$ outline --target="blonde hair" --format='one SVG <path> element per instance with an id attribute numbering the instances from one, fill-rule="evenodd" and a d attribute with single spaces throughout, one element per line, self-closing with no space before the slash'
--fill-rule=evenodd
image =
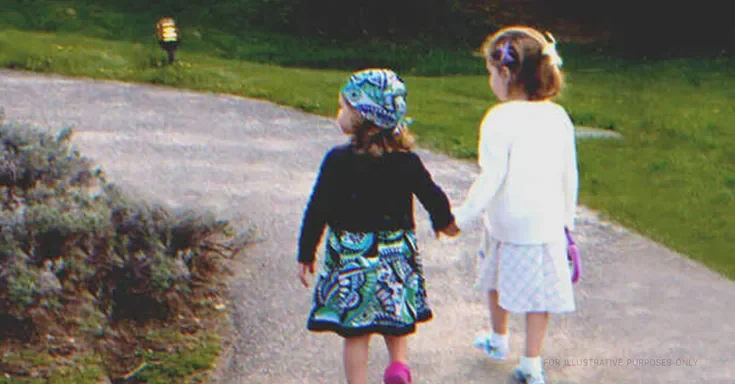
<path id="1" fill-rule="evenodd" d="M 394 134 L 389 130 L 384 129 L 377 126 L 362 116 L 357 109 L 346 103 L 345 107 L 351 111 L 353 117 L 351 121 L 353 131 L 351 135 L 351 141 L 356 153 L 367 153 L 374 157 L 381 157 L 384 153 L 397 152 L 408 152 L 412 150 L 415 144 L 415 140 L 407 126 L 402 127 L 398 134 Z"/>
<path id="2" fill-rule="evenodd" d="M 488 65 L 498 68 L 507 67 L 511 75 L 510 91 L 522 91 L 532 101 L 550 99 L 559 95 L 563 85 L 563 75 L 555 60 L 556 51 L 550 54 L 549 49 L 552 43 L 548 41 L 544 35 L 532 28 L 521 26 L 512 26 L 501 29 L 487 38 L 483 44 L 482 51 Z"/>

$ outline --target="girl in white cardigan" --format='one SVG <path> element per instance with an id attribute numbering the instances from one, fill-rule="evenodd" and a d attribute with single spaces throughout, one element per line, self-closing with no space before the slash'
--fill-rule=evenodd
<path id="1" fill-rule="evenodd" d="M 489 109 L 481 123 L 478 156 L 481 172 L 470 189 L 465 202 L 454 211 L 457 226 L 465 231 L 469 223 L 482 216 L 486 240 L 480 253 L 482 257 L 476 287 L 489 294 L 492 331 L 474 342 L 493 359 L 505 360 L 509 350 L 508 313 L 526 313 L 526 347 L 519 366 L 514 371 L 515 378 L 530 384 L 545 383 L 540 354 L 549 319 L 549 313 L 573 312 L 575 308 L 570 272 L 567 261 L 565 227 L 573 232 L 578 190 L 578 179 L 574 127 L 564 108 L 550 100 L 559 93 L 562 85 L 561 59 L 556 51 L 553 36 L 549 40 L 536 30 L 524 27 L 511 27 L 499 31 L 488 39 L 485 46 L 490 87 L 501 103 Z"/>

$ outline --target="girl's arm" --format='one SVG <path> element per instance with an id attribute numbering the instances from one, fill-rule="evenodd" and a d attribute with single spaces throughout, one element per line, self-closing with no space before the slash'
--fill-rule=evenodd
<path id="1" fill-rule="evenodd" d="M 329 182 L 331 181 L 333 152 L 329 152 L 325 157 L 321 164 L 317 180 L 315 184 L 303 218 L 299 240 L 298 262 L 308 264 L 314 263 L 316 250 L 324 231 L 327 221 L 328 208 L 327 204 L 328 200 L 326 196 Z"/>
<path id="2" fill-rule="evenodd" d="M 458 207 L 454 212 L 457 226 L 462 230 L 482 213 L 490 203 L 504 181 L 507 173 L 510 153 L 510 142 L 506 134 L 500 130 L 506 124 L 491 110 L 483 121 L 481 128 L 478 149 L 478 161 L 481 171 L 469 190 L 468 195 L 462 206 Z"/>
<path id="3" fill-rule="evenodd" d="M 572 232 L 575 227 L 575 221 L 578 198 L 578 170 L 576 146 L 575 129 L 571 121 L 567 116 L 567 125 L 569 131 L 567 135 L 567 147 L 565 150 L 565 168 L 563 176 L 563 182 L 565 190 L 565 226 Z"/>
<path id="4" fill-rule="evenodd" d="M 431 219 L 434 231 L 439 231 L 446 228 L 455 221 L 452 214 L 449 200 L 445 193 L 433 180 L 431 175 L 418 156 L 414 156 L 417 176 L 414 183 L 413 192 L 419 201 L 429 214 Z"/>

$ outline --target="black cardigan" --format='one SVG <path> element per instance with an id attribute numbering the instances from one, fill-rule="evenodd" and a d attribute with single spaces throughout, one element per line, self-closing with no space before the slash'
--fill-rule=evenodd
<path id="1" fill-rule="evenodd" d="M 449 201 L 442 189 L 435 183 L 419 157 L 413 152 L 392 152 L 376 158 L 369 155 L 354 153 L 352 145 L 343 145 L 332 148 L 323 159 L 318 176 L 304 214 L 299 241 L 298 261 L 308 263 L 315 261 L 315 252 L 327 224 L 333 229 L 354 232 L 372 232 L 404 229 L 409 230 L 415 229 L 413 206 L 413 194 L 429 213 L 434 230 L 444 229 L 454 221 Z"/>

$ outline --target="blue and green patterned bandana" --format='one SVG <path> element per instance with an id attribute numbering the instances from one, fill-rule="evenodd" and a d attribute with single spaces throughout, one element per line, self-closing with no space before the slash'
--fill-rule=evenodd
<path id="1" fill-rule="evenodd" d="M 381 128 L 394 134 L 398 134 L 405 125 L 410 123 L 410 119 L 406 119 L 407 105 L 406 101 L 407 89 L 402 79 L 392 71 L 387 69 L 367 69 L 355 73 L 351 76 L 341 90 L 341 94 L 347 102 L 360 112 L 363 117 Z"/>

